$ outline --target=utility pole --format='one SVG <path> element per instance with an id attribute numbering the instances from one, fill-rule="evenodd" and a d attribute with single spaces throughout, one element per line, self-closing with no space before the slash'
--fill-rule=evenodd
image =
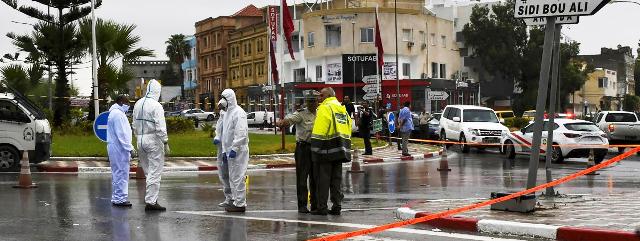
<path id="1" fill-rule="evenodd" d="M 92 26 L 92 75 L 93 79 L 94 103 L 94 117 L 97 117 L 99 114 L 99 110 L 98 89 L 97 65 L 97 55 L 96 50 L 97 52 L 96 35 L 96 28 L 95 5 L 95 0 L 91 0 Z"/>
<path id="2" fill-rule="evenodd" d="M 394 11 L 395 31 L 395 48 L 396 76 L 397 97 L 396 95 L 397 102 L 397 106 L 399 112 L 401 106 L 400 99 L 400 91 L 399 74 L 399 70 L 398 43 L 398 32 L 397 11 L 397 0 L 394 0 Z"/>

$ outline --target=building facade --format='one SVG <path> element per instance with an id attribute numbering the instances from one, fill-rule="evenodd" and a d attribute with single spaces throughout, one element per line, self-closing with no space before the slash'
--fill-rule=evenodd
<path id="1" fill-rule="evenodd" d="M 230 56 L 228 66 L 228 72 L 229 80 L 227 86 L 235 90 L 238 102 L 247 112 L 268 109 L 273 95 L 268 92 L 263 90 L 268 80 L 268 54 L 269 48 L 268 44 L 267 25 L 266 21 L 238 29 L 230 33 L 228 47 L 230 52 Z"/>
<path id="2" fill-rule="evenodd" d="M 596 113 L 600 111 L 619 110 L 620 104 L 620 99 L 616 98 L 619 94 L 619 85 L 617 72 L 614 70 L 600 68 L 596 68 L 595 71 L 589 74 L 585 83 L 580 90 L 576 91 L 570 98 L 575 114 L 582 115 L 585 113 Z"/>
<path id="3" fill-rule="evenodd" d="M 260 22 L 263 19 L 261 10 L 252 5 L 250 5 L 230 16 L 222 16 L 215 18 L 208 18 L 196 23 L 196 46 L 198 59 L 197 80 L 198 82 L 196 90 L 196 107 L 207 110 L 212 110 L 217 102 L 222 91 L 227 88 L 229 51 L 228 47 L 229 37 L 230 33 L 237 29 Z"/>
<path id="4" fill-rule="evenodd" d="M 634 67 L 635 60 L 630 47 L 626 46 L 618 46 L 617 49 L 605 48 L 601 48 L 601 53 L 597 55 L 579 55 L 578 58 L 588 63 L 593 65 L 597 68 L 601 68 L 605 69 L 614 70 L 617 72 L 617 82 L 618 91 L 617 96 L 621 97 L 626 94 L 635 95 L 635 90 Z"/>
<path id="5" fill-rule="evenodd" d="M 304 51 L 309 79 L 314 82 L 321 82 L 336 89 L 338 97 L 349 96 L 353 100 L 362 100 L 365 93 L 363 79 L 376 76 L 377 70 L 375 63 L 377 59 L 374 41 L 375 35 L 375 12 L 378 5 L 378 18 L 384 50 L 384 67 L 381 72 L 382 82 L 379 99 L 383 103 L 396 107 L 397 91 L 396 74 L 400 77 L 400 102 L 413 101 L 414 109 L 421 110 L 425 109 L 424 93 L 427 87 L 428 79 L 451 79 L 460 68 L 460 57 L 453 33 L 453 21 L 439 18 L 425 10 L 423 0 L 398 0 L 397 28 L 398 62 L 396 67 L 396 42 L 393 1 L 377 0 L 360 1 L 354 0 L 336 0 L 319 10 L 304 14 L 303 18 L 306 41 L 304 45 Z M 415 96 L 423 98 L 411 98 Z M 309 85 L 298 85 L 304 87 Z"/>
<path id="6" fill-rule="evenodd" d="M 190 56 L 185 56 L 185 61 L 181 65 L 184 75 L 183 83 L 185 95 L 185 99 L 189 102 L 195 102 L 195 92 L 198 83 L 197 79 L 198 75 L 197 68 L 198 70 L 197 60 L 198 58 L 196 46 L 196 36 L 192 36 L 187 39 L 190 46 Z"/>
<path id="7" fill-rule="evenodd" d="M 136 98 L 136 99 L 141 97 L 144 95 L 145 81 L 149 80 L 154 79 L 161 81 L 163 76 L 168 71 L 170 71 L 171 65 L 168 60 L 147 60 L 145 61 L 129 61 L 124 63 L 124 66 L 134 74 L 134 78 L 127 82 L 127 86 L 129 90 L 129 95 Z"/>

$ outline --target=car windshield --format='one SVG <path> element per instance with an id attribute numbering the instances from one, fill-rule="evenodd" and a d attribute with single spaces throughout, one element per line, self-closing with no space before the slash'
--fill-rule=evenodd
<path id="1" fill-rule="evenodd" d="M 250 113 L 247 115 L 247 119 L 254 119 L 256 114 L 254 113 Z"/>
<path id="2" fill-rule="evenodd" d="M 490 122 L 497 123 L 499 122 L 494 112 L 490 110 L 464 110 L 463 113 L 463 121 L 466 122 Z"/>
<path id="3" fill-rule="evenodd" d="M 440 119 L 442 114 L 440 113 L 436 113 L 438 114 L 434 114 L 433 113 L 432 118 L 438 120 Z"/>
<path id="4" fill-rule="evenodd" d="M 569 130 L 576 131 L 594 132 L 599 131 L 599 129 L 595 124 L 587 122 L 581 122 L 579 123 L 568 123 L 563 125 Z"/>
<path id="5" fill-rule="evenodd" d="M 637 120 L 636 115 L 631 113 L 608 113 L 605 119 L 606 122 L 636 122 Z"/>

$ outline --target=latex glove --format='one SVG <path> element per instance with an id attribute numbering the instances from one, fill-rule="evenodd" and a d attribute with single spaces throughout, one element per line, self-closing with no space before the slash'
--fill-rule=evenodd
<path id="1" fill-rule="evenodd" d="M 168 143 L 165 143 L 164 146 L 165 156 L 170 155 L 171 151 Z"/>
<path id="2" fill-rule="evenodd" d="M 213 144 L 216 145 L 220 144 L 220 141 L 217 139 L 213 139 Z"/>
<path id="3" fill-rule="evenodd" d="M 222 154 L 223 158 L 223 162 L 226 162 L 227 161 L 227 157 L 226 153 L 224 153 Z"/>
<path id="4" fill-rule="evenodd" d="M 232 150 L 231 150 L 229 154 L 229 158 L 235 158 L 236 156 L 236 152 Z"/>
<path id="5" fill-rule="evenodd" d="M 133 148 L 130 152 L 131 158 L 136 158 L 138 155 L 137 151 L 134 149 Z"/>

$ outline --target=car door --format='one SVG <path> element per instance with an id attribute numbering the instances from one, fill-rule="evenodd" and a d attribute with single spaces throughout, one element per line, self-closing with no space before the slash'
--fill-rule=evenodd
<path id="1" fill-rule="evenodd" d="M 450 117 L 452 108 L 448 107 L 446 107 L 440 119 L 440 124 L 439 122 L 440 130 L 444 130 L 445 134 L 447 137 L 447 139 L 450 135 L 449 128 L 451 120 Z"/>
<path id="2" fill-rule="evenodd" d="M 2 100 L 0 103 L 0 143 L 10 143 L 20 150 L 34 150 L 35 146 L 35 124 L 16 103 L 9 101 Z"/>
<path id="3" fill-rule="evenodd" d="M 451 134 L 448 134 L 448 136 L 455 137 L 455 140 L 459 140 L 460 138 L 460 134 L 462 130 L 461 128 L 462 124 L 461 123 L 465 120 L 462 120 L 462 110 L 457 108 L 452 108 L 452 112 L 451 125 L 450 131 L 451 129 Z M 454 118 L 456 117 L 460 118 L 460 122 L 453 121 L 453 117 Z"/>

